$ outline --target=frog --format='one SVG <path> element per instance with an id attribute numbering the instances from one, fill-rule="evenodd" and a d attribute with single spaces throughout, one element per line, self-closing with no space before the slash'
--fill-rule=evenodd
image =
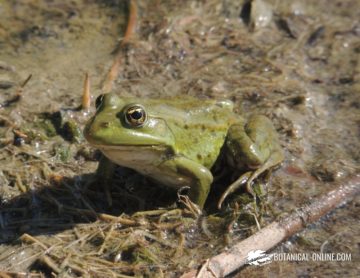
<path id="1" fill-rule="evenodd" d="M 222 196 L 221 204 L 227 195 L 244 183 L 249 192 L 253 192 L 251 188 L 252 182 L 265 171 L 275 167 L 283 161 L 284 157 L 283 151 L 280 145 L 277 133 L 270 119 L 263 115 L 254 114 L 247 119 L 234 112 L 234 102 L 227 100 L 204 99 L 188 96 L 182 96 L 170 98 L 149 98 L 123 97 L 114 92 L 99 95 L 95 102 L 96 112 L 85 125 L 84 136 L 91 145 L 101 151 L 103 156 L 100 160 L 96 174 L 104 183 L 110 183 L 116 165 L 130 168 L 158 183 L 176 189 L 189 188 L 187 195 L 192 202 L 202 209 L 208 196 L 214 178 L 211 170 L 220 155 L 224 155 L 229 164 L 233 169 L 249 169 L 235 181 Z"/>

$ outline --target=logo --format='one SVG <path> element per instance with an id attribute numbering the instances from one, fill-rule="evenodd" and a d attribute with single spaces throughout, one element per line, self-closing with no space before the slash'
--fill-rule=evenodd
<path id="1" fill-rule="evenodd" d="M 259 266 L 268 264 L 272 262 L 272 255 L 269 255 L 264 252 L 266 251 L 260 250 L 253 250 L 255 251 L 250 251 L 247 256 L 247 264 Z"/>

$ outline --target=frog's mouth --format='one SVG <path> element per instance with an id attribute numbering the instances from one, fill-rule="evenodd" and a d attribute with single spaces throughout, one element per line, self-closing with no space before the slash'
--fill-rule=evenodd
<path id="1" fill-rule="evenodd" d="M 96 144 L 92 144 L 93 147 L 98 149 L 102 151 L 127 151 L 138 152 L 142 150 L 151 150 L 164 151 L 169 148 L 167 148 L 165 145 L 158 144 L 160 145 L 145 145 L 147 144 L 140 145 L 142 144 L 134 145 L 129 144 L 117 145 L 106 145 Z"/>

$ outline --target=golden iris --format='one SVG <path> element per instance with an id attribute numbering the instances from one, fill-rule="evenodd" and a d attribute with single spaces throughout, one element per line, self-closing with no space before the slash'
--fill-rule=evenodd
<path id="1" fill-rule="evenodd" d="M 128 106 L 125 110 L 125 119 L 127 123 L 128 124 L 134 127 L 139 127 L 143 126 L 146 121 L 147 117 L 145 109 L 140 105 L 135 104 Z"/>

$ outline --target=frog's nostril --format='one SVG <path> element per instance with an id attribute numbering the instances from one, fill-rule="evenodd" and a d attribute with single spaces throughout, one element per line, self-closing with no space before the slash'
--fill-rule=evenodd
<path id="1" fill-rule="evenodd" d="M 110 124 L 109 122 L 102 122 L 100 125 L 102 126 L 100 127 L 107 128 L 111 125 Z"/>

